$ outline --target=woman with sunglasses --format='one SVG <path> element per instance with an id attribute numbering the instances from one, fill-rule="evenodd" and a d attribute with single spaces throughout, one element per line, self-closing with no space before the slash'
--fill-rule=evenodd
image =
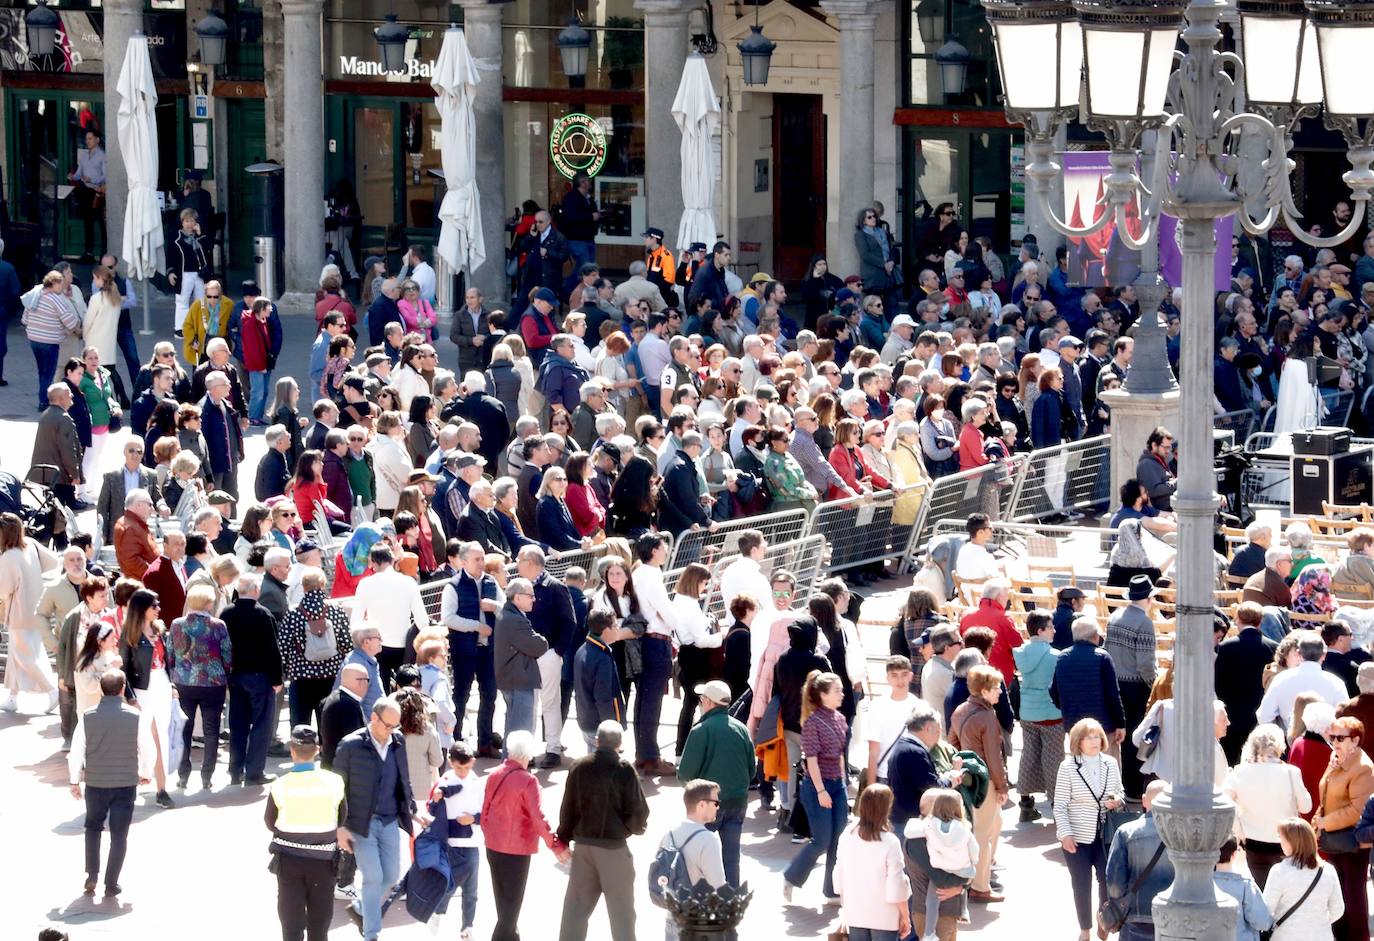
<path id="1" fill-rule="evenodd" d="M 397 304 L 407 331 L 415 331 L 420 333 L 431 342 L 436 338 L 435 327 L 437 323 L 437 315 L 428 300 L 423 297 L 418 282 L 408 279 L 402 285 L 402 295 Z"/>
<path id="2" fill-rule="evenodd" d="M 119 650 L 129 686 L 133 691 L 140 710 L 140 724 L 151 736 L 154 743 L 156 759 L 153 771 L 157 788 L 156 801 L 159 806 L 169 809 L 175 805 L 167 792 L 166 766 L 172 703 L 175 695 L 170 676 L 170 662 L 160 619 L 160 606 L 157 593 L 145 588 L 135 590 L 126 607 Z"/>
<path id="3" fill-rule="evenodd" d="M 135 397 L 152 387 L 152 368 L 158 365 L 165 365 L 173 370 L 172 397 L 178 401 L 186 401 L 190 399 L 191 387 L 190 377 L 177 360 L 174 345 L 168 341 L 160 341 L 154 345 L 153 352 L 148 362 L 141 367 L 135 379 L 133 393 Z"/>
<path id="4" fill-rule="evenodd" d="M 1371 851 L 1355 837 L 1354 830 L 1369 799 L 1374 793 L 1374 764 L 1360 746 L 1366 730 L 1359 719 L 1348 716 L 1333 721 L 1326 736 L 1332 747 L 1330 762 L 1319 784 L 1320 805 L 1311 822 L 1319 837 L 1319 845 L 1338 875 L 1345 912 L 1332 926 L 1334 937 L 1340 941 L 1369 941 L 1367 883 Z"/>
<path id="5" fill-rule="evenodd" d="M 200 478 L 204 484 L 209 485 L 212 481 L 208 444 L 202 431 L 203 416 L 199 405 L 184 403 L 176 411 L 176 437 L 181 449 L 189 451 L 200 460 Z"/>
<path id="6" fill-rule="evenodd" d="M 854 238 L 860 264 L 859 274 L 866 291 L 873 295 L 885 296 L 898 284 L 894 247 L 887 229 L 881 226 L 875 209 L 870 206 L 860 210 L 856 224 Z"/>

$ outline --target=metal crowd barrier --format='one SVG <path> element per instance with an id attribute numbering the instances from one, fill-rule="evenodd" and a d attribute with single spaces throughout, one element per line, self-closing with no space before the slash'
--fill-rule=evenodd
<path id="1" fill-rule="evenodd" d="M 1244 443 L 1254 430 L 1257 419 L 1255 412 L 1249 408 L 1225 413 L 1215 416 L 1214 421 L 1214 429 L 1234 432 L 1236 443 Z"/>
<path id="2" fill-rule="evenodd" d="M 811 515 L 806 533 L 824 537 L 832 550 L 826 567 L 828 573 L 891 559 L 898 559 L 898 572 L 904 571 L 913 533 L 929 488 L 924 483 L 896 490 L 882 491 L 863 498 L 832 501 L 820 504 Z"/>
<path id="3" fill-rule="evenodd" d="M 1349 391 L 1322 389 L 1321 396 L 1326 411 L 1321 420 L 1321 425 L 1348 427 L 1350 415 L 1355 403 L 1355 392 Z"/>
<path id="4" fill-rule="evenodd" d="M 928 540 L 932 527 L 944 519 L 966 520 L 973 513 L 985 513 L 992 519 L 1008 518 L 1026 469 L 1026 455 L 1017 454 L 1010 459 L 1010 480 L 1006 479 L 1007 461 L 935 479 L 924 499 L 916 522 L 912 529 L 902 563 L 906 567 L 917 549 Z"/>
<path id="5" fill-rule="evenodd" d="M 793 541 L 768 545 L 761 566 L 764 573 L 769 575 L 778 569 L 786 569 L 796 577 L 798 597 L 804 597 L 814 590 L 825 573 L 825 561 L 828 550 L 824 536 L 814 534 Z M 740 556 L 735 554 L 720 558 L 712 568 L 706 607 L 707 613 L 721 619 L 728 618 L 727 600 L 721 596 L 720 579 L 726 568 Z M 680 572 L 667 572 L 665 576 L 665 583 L 672 586 Z M 763 604 L 771 604 L 772 598 L 759 600 Z"/>
<path id="6" fill-rule="evenodd" d="M 769 543 L 794 541 L 810 532 L 810 517 L 805 509 L 795 509 L 718 523 L 714 529 L 689 530 L 682 533 L 676 540 L 667 570 L 678 570 L 695 561 L 709 565 L 722 556 L 738 554 L 738 537 L 745 530 L 759 530 Z"/>
<path id="7" fill-rule="evenodd" d="M 1036 520 L 1049 516 L 1085 510 L 1109 504 L 1111 499 L 1110 436 L 1098 436 L 1031 453 L 1011 500 L 1011 506 L 1002 518 L 1018 521 Z"/>

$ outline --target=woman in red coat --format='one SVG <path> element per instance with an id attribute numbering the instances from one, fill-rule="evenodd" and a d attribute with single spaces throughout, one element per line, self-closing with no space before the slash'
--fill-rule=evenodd
<path id="1" fill-rule="evenodd" d="M 862 430 L 859 422 L 851 418 L 841 419 L 836 427 L 835 444 L 828 456 L 829 461 L 839 475 L 854 493 L 862 493 L 865 489 L 875 491 L 891 489 L 891 483 L 871 469 L 865 460 L 860 449 Z M 843 493 L 833 486 L 826 498 L 833 500 L 842 497 Z"/>
<path id="2" fill-rule="evenodd" d="M 344 511 L 328 499 L 326 486 L 323 481 L 323 458 L 320 451 L 311 449 L 303 452 L 297 462 L 295 475 L 289 486 L 289 492 L 297 508 L 301 525 L 312 525 L 315 521 L 315 503 L 321 504 L 331 519 L 344 520 Z"/>
<path id="3" fill-rule="evenodd" d="M 1303 703 L 1304 694 L 1300 694 L 1294 706 L 1295 711 L 1294 726 L 1302 722 L 1302 733 L 1292 742 L 1287 762 L 1299 768 L 1303 782 L 1312 799 L 1312 811 L 1302 814 L 1303 819 L 1310 821 L 1315 811 L 1321 804 L 1320 787 L 1321 778 L 1329 766 L 1332 750 L 1325 737 L 1335 718 L 1334 710 L 1329 704 L 1319 701 Z"/>
<path id="4" fill-rule="evenodd" d="M 264 418 L 268 390 L 275 358 L 272 349 L 272 339 L 268 322 L 272 305 L 267 298 L 257 298 L 251 310 L 243 311 L 240 327 L 240 342 L 243 366 L 249 374 L 250 386 L 250 396 L 248 406 L 248 417 L 252 425 L 263 426 L 267 424 Z"/>
<path id="5" fill-rule="evenodd" d="M 593 536 L 604 528 L 606 512 L 595 495 L 587 484 L 587 478 L 590 460 L 589 455 L 584 452 L 571 457 L 566 468 L 568 483 L 565 500 L 574 524 L 580 535 L 586 537 Z"/>
<path id="6" fill-rule="evenodd" d="M 486 777 L 482 810 L 482 829 L 498 918 L 491 934 L 494 939 L 511 939 L 519 937 L 517 926 L 531 860 L 542 840 L 560 861 L 568 859 L 571 851 L 557 839 L 541 810 L 539 781 L 528 771 L 529 762 L 535 757 L 536 743 L 531 732 L 516 729 L 506 737 L 507 759 Z"/>
<path id="7" fill-rule="evenodd" d="M 959 446 L 957 450 L 960 472 L 976 469 L 990 462 L 984 451 L 982 428 L 988 418 L 988 407 L 986 402 L 977 398 L 969 398 L 964 401 L 962 408 L 963 423 L 959 436 Z"/>

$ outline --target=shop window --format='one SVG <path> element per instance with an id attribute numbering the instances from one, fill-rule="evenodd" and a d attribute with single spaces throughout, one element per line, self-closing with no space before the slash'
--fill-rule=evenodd
<path id="1" fill-rule="evenodd" d="M 589 89 L 642 90 L 645 86 L 642 20 L 616 16 L 607 18 L 604 26 L 589 22 L 584 24 L 593 37 L 584 87 Z M 503 29 L 503 59 L 505 84 L 510 87 L 531 88 L 569 88 L 569 80 L 563 72 L 556 37 L 566 23 L 546 25 L 506 25 Z"/>
<path id="2" fill-rule="evenodd" d="M 974 108 L 1000 108 L 1001 87 L 995 60 L 996 55 L 990 27 L 977 0 L 910 0 L 909 15 L 902 20 L 910 61 L 906 77 L 906 104 L 914 106 L 927 106 Z M 954 34 L 970 53 L 965 92 L 960 96 L 947 97 L 943 94 L 939 69 L 935 61 L 936 52 Z"/>

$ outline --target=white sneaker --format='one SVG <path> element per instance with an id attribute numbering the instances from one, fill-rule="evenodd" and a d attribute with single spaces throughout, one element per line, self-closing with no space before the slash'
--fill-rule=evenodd
<path id="1" fill-rule="evenodd" d="M 794 886 L 784 878 L 783 897 L 785 903 L 790 905 L 793 900 L 793 894 Z"/>
<path id="2" fill-rule="evenodd" d="M 49 692 L 49 702 L 44 714 L 50 714 L 59 706 L 59 692 L 55 689 Z"/>
<path id="3" fill-rule="evenodd" d="M 9 712 L 17 712 L 17 703 L 16 699 L 12 693 L 6 691 L 0 698 L 0 711 Z"/>
<path id="4" fill-rule="evenodd" d="M 339 900 L 351 902 L 357 899 L 356 891 L 350 886 L 340 887 L 336 886 L 334 890 L 334 896 L 336 900 Z"/>
<path id="5" fill-rule="evenodd" d="M 444 915 L 440 913 L 436 913 L 428 920 L 427 925 L 431 937 L 438 937 L 441 932 Z"/>
<path id="6" fill-rule="evenodd" d="M 474 938 L 473 929 L 471 928 L 464 928 L 460 934 L 460 941 L 470 941 Z"/>

